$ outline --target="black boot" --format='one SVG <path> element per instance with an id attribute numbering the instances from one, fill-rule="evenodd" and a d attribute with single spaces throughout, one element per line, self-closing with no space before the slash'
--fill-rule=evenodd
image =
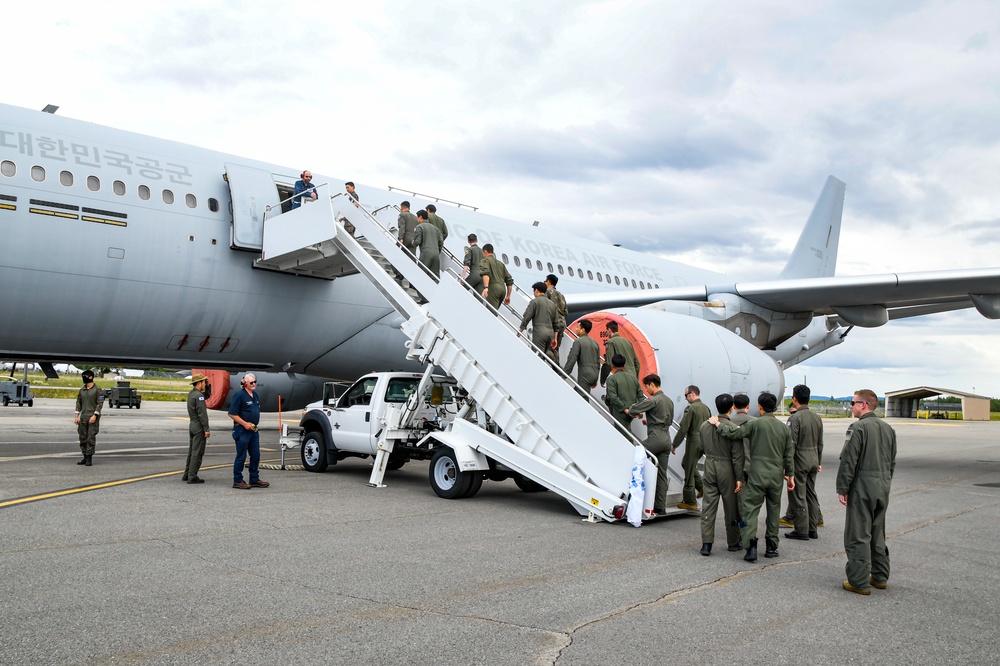
<path id="1" fill-rule="evenodd" d="M 79 465 L 85 465 L 87 462 L 87 457 L 85 454 L 82 459 L 75 464 Z"/>
<path id="2" fill-rule="evenodd" d="M 750 562 L 755 562 L 757 559 L 757 539 L 750 539 L 748 548 L 746 550 L 746 554 L 743 560 Z"/>
<path id="3" fill-rule="evenodd" d="M 710 543 L 703 543 L 700 554 L 704 556 L 709 556 L 711 552 L 712 544 Z"/>
<path id="4" fill-rule="evenodd" d="M 765 558 L 774 558 L 778 557 L 778 544 L 776 539 L 772 540 L 771 538 L 766 539 L 766 543 Z"/>
<path id="5" fill-rule="evenodd" d="M 92 455 L 86 455 L 85 458 L 84 464 L 87 466 L 92 466 Z"/>

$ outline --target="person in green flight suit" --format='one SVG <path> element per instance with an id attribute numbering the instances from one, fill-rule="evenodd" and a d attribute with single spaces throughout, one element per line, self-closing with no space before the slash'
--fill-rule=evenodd
<path id="1" fill-rule="evenodd" d="M 758 397 L 759 417 L 739 426 L 724 422 L 713 416 L 710 421 L 724 438 L 739 440 L 749 436 L 751 455 L 750 468 L 744 494 L 744 526 L 742 532 L 742 544 L 746 551 L 745 560 L 752 562 L 757 560 L 757 523 L 761 505 L 766 501 L 767 512 L 765 557 L 772 558 L 778 556 L 778 546 L 780 503 L 783 477 L 789 489 L 794 489 L 794 452 L 788 428 L 773 416 L 779 400 L 773 393 L 763 392 Z"/>
<path id="2" fill-rule="evenodd" d="M 478 246 L 478 236 L 474 233 L 470 233 L 467 238 L 469 244 L 465 249 L 463 261 L 463 270 L 462 277 L 477 294 L 483 292 L 483 281 L 481 277 L 480 268 L 482 260 L 484 256 L 483 250 Z"/>
<path id="3" fill-rule="evenodd" d="M 741 425 L 755 418 L 749 414 L 750 398 L 744 393 L 738 393 L 733 396 L 734 400 L 734 410 L 730 416 L 730 421 L 737 426 Z M 750 464 L 749 445 L 749 439 L 745 437 L 743 441 L 744 451 L 744 470 L 743 481 L 745 486 L 747 479 L 747 473 Z M 744 501 L 745 493 L 737 493 L 737 505 L 741 516 L 745 513 L 744 508 Z"/>
<path id="4" fill-rule="evenodd" d="M 817 526 L 820 515 L 818 497 L 816 493 L 816 474 L 822 470 L 821 464 L 823 445 L 823 426 L 822 419 L 808 408 L 811 392 L 808 386 L 801 384 L 792 389 L 794 413 L 789 417 L 788 424 L 795 451 L 794 461 L 795 467 L 795 488 L 789 492 L 790 506 L 794 519 L 795 529 L 785 533 L 785 537 L 799 540 L 818 539 Z"/>
<path id="5" fill-rule="evenodd" d="M 577 382 L 581 388 L 588 392 L 595 386 L 599 378 L 600 360 L 600 349 L 598 343 L 589 336 L 592 326 L 592 322 L 586 319 L 582 319 L 577 322 L 577 327 L 575 331 L 576 337 L 568 355 L 564 369 L 567 374 L 572 373 L 575 364 L 577 368 Z"/>
<path id="6" fill-rule="evenodd" d="M 670 450 L 669 428 L 673 421 L 674 403 L 661 389 L 661 380 L 658 374 L 650 374 L 643 378 L 643 388 L 649 396 L 637 401 L 624 411 L 631 417 L 646 413 L 647 436 L 642 445 L 657 458 L 657 476 L 653 508 L 654 514 L 665 514 L 668 483 L 668 462 Z"/>
<path id="7" fill-rule="evenodd" d="M 703 482 L 696 466 L 702 455 L 702 449 L 700 435 L 700 426 L 712 416 L 710 410 L 700 399 L 700 389 L 692 384 L 685 391 L 684 396 L 689 404 L 685 409 L 680 425 L 672 444 L 672 453 L 676 454 L 678 446 L 686 439 L 686 446 L 682 462 L 685 473 L 682 502 L 678 503 L 677 508 L 693 511 L 698 511 L 697 499 L 703 495 Z"/>
<path id="8" fill-rule="evenodd" d="M 83 456 L 77 465 L 92 466 L 92 459 L 96 449 L 96 437 L 99 433 L 100 423 L 100 416 L 105 397 L 103 391 L 94 383 L 95 373 L 91 370 L 85 370 L 81 375 L 83 386 L 79 391 L 76 401 L 74 422 L 77 426 L 80 448 Z"/>
<path id="9" fill-rule="evenodd" d="M 626 358 L 626 368 L 638 379 L 640 371 L 640 364 L 631 342 L 619 334 L 619 324 L 615 321 L 610 321 L 605 325 L 610 334 L 605 344 L 605 362 L 601 371 L 601 385 L 605 385 L 611 370 L 610 359 L 618 352 Z"/>
<path id="10" fill-rule="evenodd" d="M 546 288 L 544 283 L 536 282 L 533 286 L 534 297 L 526 307 L 520 324 L 519 333 L 523 333 L 529 323 L 532 323 L 532 344 L 547 356 L 551 358 L 552 345 L 554 338 L 554 328 L 557 315 L 555 306 L 545 295 Z"/>
<path id="11" fill-rule="evenodd" d="M 198 475 L 208 439 L 210 435 L 209 423 L 206 400 L 211 395 L 208 386 L 208 379 L 203 373 L 193 375 L 191 383 L 192 388 L 187 397 L 187 411 L 189 418 L 189 449 L 185 467 L 185 472 L 181 479 L 189 484 L 199 484 L 205 482 Z"/>
<path id="12" fill-rule="evenodd" d="M 410 210 L 410 201 L 403 201 L 400 205 L 400 211 L 397 222 L 398 224 L 397 235 L 400 245 L 416 259 L 416 246 L 414 242 L 414 233 L 419 223 L 418 219 Z"/>
<path id="13" fill-rule="evenodd" d="M 556 363 L 559 363 L 559 349 L 561 349 L 562 342 L 567 322 L 568 309 L 565 297 L 556 287 L 559 278 L 550 272 L 545 279 L 546 291 L 546 295 L 553 303 L 556 307 L 557 317 L 555 324 L 555 337 L 556 341 L 555 345 L 554 352 L 551 356 Z"/>
<path id="14" fill-rule="evenodd" d="M 414 244 L 419 250 L 419 262 L 425 266 L 436 277 L 440 277 L 440 256 L 443 245 L 443 240 L 437 228 L 428 221 L 427 211 L 421 210 L 416 214 L 419 222 L 414 234 Z"/>
<path id="15" fill-rule="evenodd" d="M 701 554 L 709 557 L 714 542 L 715 526 L 718 505 L 721 499 L 724 512 L 728 550 L 732 553 L 741 549 L 741 535 L 737 524 L 739 515 L 736 497 L 743 485 L 744 461 L 743 441 L 724 438 L 710 421 L 705 421 L 700 428 L 701 443 L 706 457 L 703 478 L 704 496 L 701 519 L 702 545 Z M 715 401 L 719 422 L 729 421 L 733 408 L 733 396 L 726 393 L 716 396 Z"/>
<path id="16" fill-rule="evenodd" d="M 428 219 L 438 230 L 440 232 L 442 243 L 446 240 L 449 234 L 448 228 L 444 220 L 436 214 L 437 210 L 435 204 L 428 204 L 426 208 Z"/>
<path id="17" fill-rule="evenodd" d="M 632 418 L 626 411 L 627 407 L 640 402 L 645 398 L 634 375 L 625 369 L 626 359 L 620 354 L 615 354 L 612 358 L 612 372 L 608 379 L 606 386 L 605 402 L 611 414 L 625 429 L 629 431 Z"/>
<path id="18" fill-rule="evenodd" d="M 885 540 L 885 527 L 886 513 L 894 470 L 897 446 L 895 430 L 875 415 L 879 400 L 873 391 L 865 389 L 855 392 L 851 405 L 853 415 L 860 420 L 848 428 L 844 447 L 841 453 L 836 485 L 839 501 L 847 507 L 844 536 L 845 548 L 848 560 L 846 567 L 847 580 L 842 583 L 845 590 L 866 595 L 871 594 L 871 587 L 887 589 L 890 572 L 889 555 Z"/>
<path id="19" fill-rule="evenodd" d="M 488 243 L 482 247 L 484 257 L 480 264 L 480 272 L 484 287 L 482 293 L 483 298 L 496 310 L 500 308 L 501 301 L 505 304 L 509 304 L 512 289 L 514 282 L 504 263 L 494 256 L 494 248 L 492 244 Z"/>

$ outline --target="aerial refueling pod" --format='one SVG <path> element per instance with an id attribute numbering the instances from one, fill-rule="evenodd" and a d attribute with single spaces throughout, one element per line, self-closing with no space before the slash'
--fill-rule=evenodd
<path id="1" fill-rule="evenodd" d="M 322 398 L 325 380 L 312 376 L 278 372 L 253 372 L 258 382 L 255 392 L 258 396 L 262 412 L 278 412 L 278 396 L 281 396 L 281 410 L 295 410 Z M 211 395 L 206 401 L 207 408 L 215 410 L 228 410 L 232 397 L 237 391 L 242 390 L 241 381 L 245 373 L 232 374 L 225 370 L 209 369 L 192 369 L 192 374 L 202 373 L 208 377 L 208 381 L 211 386 Z"/>
<path id="2" fill-rule="evenodd" d="M 675 402 L 675 412 L 677 420 L 687 403 L 683 397 L 686 387 L 693 384 L 700 388 L 702 400 L 714 410 L 714 397 L 721 393 L 745 393 L 751 397 L 751 408 L 756 410 L 756 395 L 767 390 L 781 399 L 784 391 L 783 372 L 768 355 L 722 326 L 700 319 L 647 308 L 621 308 L 591 313 L 584 317 L 594 324 L 590 335 L 600 343 L 602 354 L 610 334 L 606 325 L 611 321 L 618 322 L 620 334 L 632 343 L 640 363 L 640 371 L 643 376 L 652 373 L 660 375 L 663 390 Z"/>

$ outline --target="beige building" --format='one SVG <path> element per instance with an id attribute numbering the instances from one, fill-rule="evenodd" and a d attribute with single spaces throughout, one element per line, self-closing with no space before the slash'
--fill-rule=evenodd
<path id="1" fill-rule="evenodd" d="M 965 392 L 941 388 L 921 386 L 907 389 L 886 392 L 885 399 L 885 413 L 887 417 L 912 418 L 917 418 L 920 400 L 927 398 L 939 396 L 952 396 L 961 398 L 961 409 L 963 416 L 963 420 L 984 421 L 990 421 L 990 398 Z"/>

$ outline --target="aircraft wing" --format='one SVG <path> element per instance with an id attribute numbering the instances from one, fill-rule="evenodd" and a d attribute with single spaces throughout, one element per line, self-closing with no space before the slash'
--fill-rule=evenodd
<path id="1" fill-rule="evenodd" d="M 737 295 L 759 306 L 781 312 L 811 312 L 815 315 L 835 315 L 847 323 L 862 326 L 877 326 L 893 319 L 972 307 L 988 318 L 1000 320 L 1000 268 L 978 269 L 874 275 L 850 277 L 828 277 L 698 285 L 641 291 L 588 294 L 566 294 L 567 304 L 573 311 L 626 306 L 638 306 L 669 300 L 709 301 L 713 294 L 728 293 Z"/>

